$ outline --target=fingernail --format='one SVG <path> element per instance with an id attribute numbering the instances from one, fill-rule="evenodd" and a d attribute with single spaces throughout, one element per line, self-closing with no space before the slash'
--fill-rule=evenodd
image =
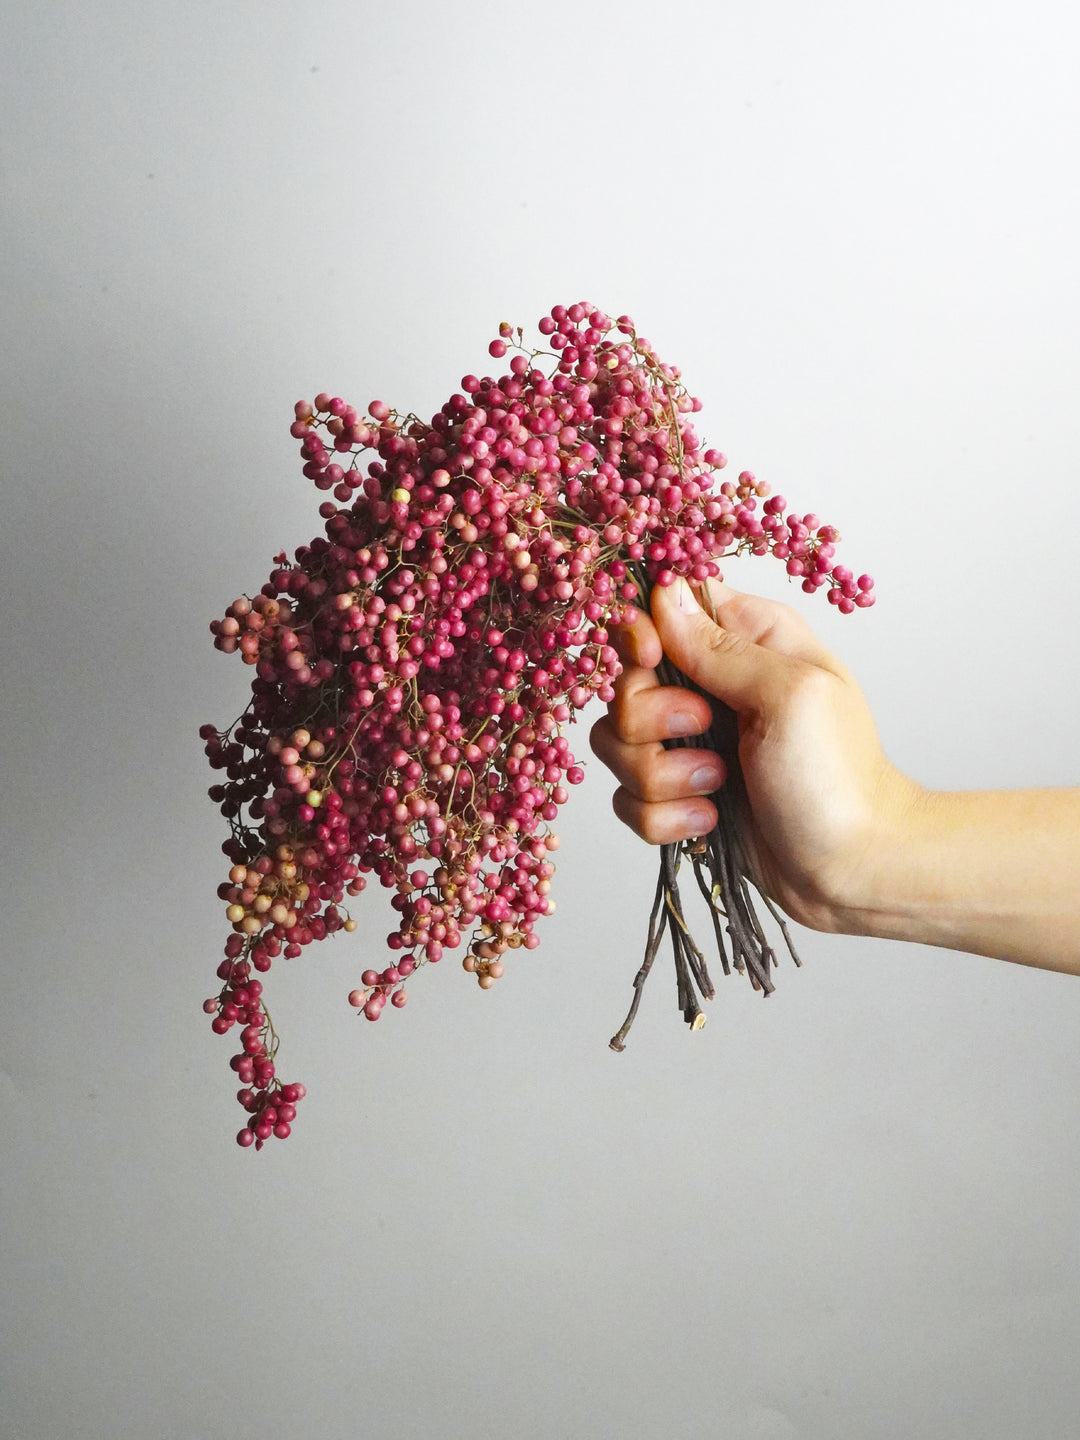
<path id="1" fill-rule="evenodd" d="M 722 780 L 722 772 L 718 766 L 711 764 L 706 764 L 695 770 L 690 777 L 691 788 L 696 792 L 702 794 L 710 794 L 718 788 Z"/>
<path id="2" fill-rule="evenodd" d="M 666 727 L 671 737 L 684 736 L 701 733 L 704 728 L 696 717 L 688 712 L 676 712 L 668 717 Z"/>

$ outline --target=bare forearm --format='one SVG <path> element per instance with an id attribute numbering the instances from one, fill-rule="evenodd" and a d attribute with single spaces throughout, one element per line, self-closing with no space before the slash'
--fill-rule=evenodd
<path id="1" fill-rule="evenodd" d="M 955 949 L 1049 969 L 1080 974 L 1080 789 L 1042 789 L 1017 791 L 921 792 L 911 816 L 911 843 L 900 848 L 881 906 L 857 923 L 863 933 Z"/>
<path id="2" fill-rule="evenodd" d="M 933 793 L 888 764 L 869 709 L 852 674 L 822 646 L 796 610 L 710 582 L 710 615 L 682 582 L 653 591 L 651 620 L 642 614 L 625 640 L 629 662 L 617 685 L 612 712 L 594 730 L 594 748 L 621 781 L 615 805 L 622 818 L 653 844 L 668 844 L 705 833 L 717 814 L 708 796 L 721 780 L 705 749 L 665 750 L 663 741 L 707 732 L 713 714 L 702 695 L 716 696 L 737 713 L 740 727 L 739 757 L 746 797 L 742 839 L 770 898 L 793 919 L 817 930 L 902 939 L 1080 975 L 1080 789 Z M 703 694 L 660 685 L 654 669 L 665 653 Z"/>

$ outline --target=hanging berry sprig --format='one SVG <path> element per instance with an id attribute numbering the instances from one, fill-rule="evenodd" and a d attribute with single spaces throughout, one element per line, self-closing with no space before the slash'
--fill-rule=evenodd
<path id="1" fill-rule="evenodd" d="M 467 375 L 430 424 L 374 400 L 364 414 L 329 393 L 296 405 L 292 434 L 300 442 L 304 474 L 329 497 L 318 507 L 325 531 L 290 557 L 283 552 L 258 595 L 237 599 L 211 627 L 218 650 L 237 653 L 254 671 L 250 704 L 234 726 L 201 728 L 209 763 L 226 776 L 208 792 L 230 824 L 228 877 L 218 890 L 231 928 L 218 972 L 222 991 L 204 1005 L 218 1034 L 240 1026 L 241 1050 L 231 1059 L 248 1119 L 237 1140 L 245 1146 L 288 1135 L 304 1086 L 280 1083 L 275 1066 L 277 1040 L 258 976 L 336 930 L 356 930 L 346 907 L 374 875 L 398 916 L 385 969 L 367 968 L 348 1000 L 370 1020 L 407 1002 L 406 982 L 418 968 L 464 947 L 463 967 L 486 989 L 502 976 L 510 952 L 537 947 L 537 920 L 553 911 L 554 821 L 582 774 L 563 731 L 590 700 L 611 701 L 620 667 L 608 630 L 678 575 L 700 585 L 719 575 L 723 556 L 773 554 L 808 593 L 823 588 L 843 614 L 874 603 L 872 580 L 833 563 L 838 533 L 813 515 L 798 515 L 749 472 L 717 485 L 726 457 L 702 445 L 691 419 L 702 407 L 624 315 L 614 322 L 591 305 L 554 307 L 538 324 L 551 350 L 524 347 L 522 332 L 504 324 L 488 351 L 498 361 L 515 351 L 501 377 Z M 675 876 L 681 856 L 688 856 L 709 909 L 726 974 L 725 931 L 735 964 L 767 993 L 774 956 L 755 917 L 726 786 L 716 797 L 721 819 L 713 834 L 689 845 L 664 847 L 648 946 L 627 1020 L 611 1044 L 620 1050 L 664 932 L 672 938 L 680 1009 L 694 1029 L 704 1023 L 697 997 L 713 995 L 704 957 L 689 935 Z M 711 743 L 722 749 L 725 716 L 719 707 Z"/>

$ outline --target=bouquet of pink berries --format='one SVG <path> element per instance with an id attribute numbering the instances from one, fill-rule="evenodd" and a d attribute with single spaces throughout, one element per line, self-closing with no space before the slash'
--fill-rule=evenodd
<path id="1" fill-rule="evenodd" d="M 874 604 L 873 581 L 833 562 L 838 532 L 811 514 L 796 515 L 749 471 L 717 484 L 726 457 L 699 440 L 694 418 L 702 406 L 633 326 L 583 303 L 556 307 L 538 323 L 545 348 L 532 348 L 506 323 L 488 353 L 507 367 L 500 377 L 468 375 L 430 423 L 374 400 L 364 414 L 328 393 L 297 404 L 291 433 L 300 442 L 304 473 L 327 497 L 319 507 L 325 533 L 276 562 L 259 594 L 235 600 L 211 627 L 217 649 L 238 654 L 254 670 L 249 707 L 227 731 L 201 727 L 209 763 L 225 777 L 208 792 L 230 824 L 228 877 L 218 889 L 230 928 L 218 972 L 222 990 L 203 1006 L 219 1035 L 239 1026 L 240 1050 L 231 1060 L 247 1122 L 237 1137 L 243 1147 L 288 1135 L 304 1086 L 281 1083 L 274 1066 L 278 1042 L 260 978 L 280 955 L 296 959 L 311 942 L 358 925 L 344 906 L 374 878 L 388 891 L 399 922 L 387 939 L 389 964 L 365 970 L 348 1000 L 371 1021 L 406 1003 L 409 977 L 464 946 L 463 966 L 485 990 L 501 977 L 511 952 L 538 946 L 537 922 L 551 911 L 557 812 L 583 777 L 563 730 L 594 697 L 610 702 L 620 666 L 608 632 L 678 575 L 702 586 L 730 554 L 774 555 L 809 593 L 822 588 L 843 613 Z M 711 837 L 662 849 L 656 900 L 630 1015 L 610 1044 L 620 1050 L 663 935 L 672 939 L 680 1009 L 693 1029 L 705 1021 L 697 999 L 714 994 L 703 955 L 688 933 L 675 879 L 680 856 L 688 856 L 709 909 L 725 974 L 731 961 L 767 994 L 775 958 L 753 913 L 733 811 L 725 787 L 717 796 L 721 820 Z M 723 707 L 718 706 L 714 745 L 722 748 Z M 689 683 L 668 668 L 666 683 Z"/>

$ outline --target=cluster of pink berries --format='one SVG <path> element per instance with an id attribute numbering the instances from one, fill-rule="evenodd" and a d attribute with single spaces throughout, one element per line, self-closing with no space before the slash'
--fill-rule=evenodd
<path id="1" fill-rule="evenodd" d="M 468 376 L 429 424 L 374 400 L 365 415 L 328 393 L 297 404 L 291 434 L 300 441 L 304 474 L 331 496 L 319 506 L 326 533 L 276 563 L 260 594 L 236 600 L 211 627 L 216 647 L 254 667 L 250 706 L 231 729 L 201 728 L 209 763 L 226 776 L 208 792 L 230 823 L 228 880 L 218 890 L 231 928 L 218 974 L 225 988 L 205 1005 L 217 1034 L 241 1025 L 240 1104 L 255 1118 L 237 1137 L 243 1146 L 287 1135 L 302 1086 L 281 1086 L 273 1071 L 277 1039 L 255 973 L 354 922 L 342 907 L 373 875 L 392 895 L 398 926 L 387 938 L 393 964 L 364 972 L 349 1001 L 371 1020 L 406 1001 L 405 981 L 417 968 L 467 944 L 463 965 L 487 989 L 502 975 L 508 952 L 537 947 L 536 921 L 554 910 L 551 824 L 583 774 L 561 729 L 595 696 L 609 702 L 620 666 L 608 630 L 656 584 L 718 577 L 720 557 L 734 553 L 774 554 L 809 592 L 823 587 L 843 613 L 873 603 L 873 582 L 833 563 L 837 532 L 813 515 L 795 515 L 750 472 L 715 486 L 726 457 L 701 445 L 691 417 L 702 408 L 624 316 L 615 323 L 592 306 L 556 306 L 538 325 L 551 350 L 528 349 L 506 323 L 488 349 L 496 360 L 516 350 L 501 378 Z"/>

